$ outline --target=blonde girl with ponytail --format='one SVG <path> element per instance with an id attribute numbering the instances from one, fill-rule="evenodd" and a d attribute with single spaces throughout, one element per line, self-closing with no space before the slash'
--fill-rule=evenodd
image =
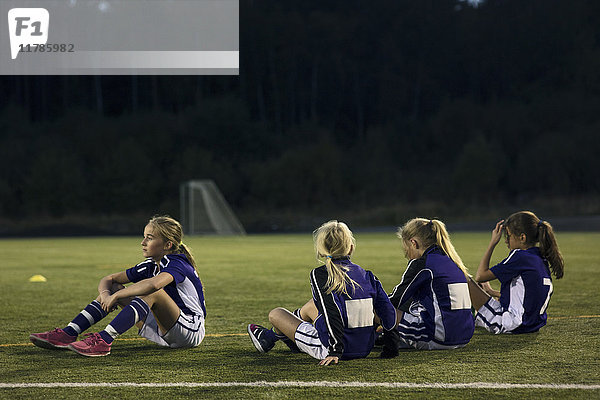
<path id="1" fill-rule="evenodd" d="M 114 338 L 136 325 L 139 329 L 139 335 L 161 346 L 176 348 L 196 347 L 201 343 L 205 334 L 204 322 L 206 314 L 203 287 L 196 270 L 196 264 L 189 248 L 183 242 L 183 231 L 179 222 L 168 216 L 156 216 L 151 218 L 145 227 L 142 243 L 142 253 L 146 260 L 129 269 L 103 277 L 98 286 L 98 296 L 79 313 L 65 328 L 41 333 L 30 334 L 30 339 L 36 346 L 50 349 L 67 348 L 85 356 L 104 356 L 109 355 Z M 117 304 L 123 308 L 104 330 L 98 333 L 88 333 L 85 339 L 77 341 L 79 335 L 117 308 Z"/>
<path id="2" fill-rule="evenodd" d="M 492 232 L 491 240 L 478 267 L 475 279 L 485 290 L 475 282 L 470 282 L 471 296 L 476 311 L 476 324 L 495 334 L 504 333 L 523 333 L 536 332 L 546 324 L 547 316 L 546 312 L 553 290 L 552 274 L 557 279 L 562 278 L 564 273 L 564 261 L 558 246 L 552 226 L 549 222 L 542 220 L 531 211 L 519 211 L 498 222 Z M 504 234 L 509 253 L 503 261 L 490 268 L 491 255 Z M 500 292 L 490 297 L 489 282 L 496 279 L 500 281 Z"/>
<path id="3" fill-rule="evenodd" d="M 319 360 L 319 364 L 325 366 L 340 360 L 366 357 L 370 352 L 374 344 L 375 329 L 374 322 L 376 318 L 387 329 L 393 329 L 396 322 L 396 313 L 380 283 L 372 273 L 353 263 L 350 258 L 356 247 L 356 242 L 352 233 L 345 223 L 334 220 L 325 223 L 313 232 L 313 239 L 317 258 L 323 265 L 310 271 L 310 279 L 313 296 L 311 300 L 294 313 L 280 307 L 273 309 L 269 314 L 269 319 L 274 328 L 268 329 L 256 324 L 248 324 L 248 333 L 256 349 L 260 352 L 268 352 L 279 339 L 289 346 L 292 351 L 306 353 Z"/>
<path id="4" fill-rule="evenodd" d="M 382 358 L 391 358 L 397 356 L 399 348 L 430 349 L 453 349 L 465 346 L 471 339 L 474 329 L 467 279 L 468 272 L 452 243 L 444 223 L 437 219 L 415 218 L 405 223 L 396 234 L 401 241 L 405 255 L 409 262 L 400 282 L 394 289 L 390 297 L 392 304 L 397 308 L 399 316 L 398 328 L 391 330 L 384 330 Z"/>

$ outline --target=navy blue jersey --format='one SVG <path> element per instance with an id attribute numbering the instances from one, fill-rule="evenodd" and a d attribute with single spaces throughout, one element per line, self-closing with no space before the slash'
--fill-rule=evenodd
<path id="1" fill-rule="evenodd" d="M 168 254 L 163 257 L 158 265 L 150 258 L 134 267 L 127 269 L 126 272 L 128 279 L 132 282 L 136 282 L 153 277 L 162 272 L 168 273 L 173 276 L 173 281 L 162 289 L 171 297 L 184 314 L 206 317 L 206 311 L 202 284 L 194 268 L 190 263 L 184 254 Z"/>
<path id="2" fill-rule="evenodd" d="M 515 249 L 510 252 L 508 257 L 489 270 L 494 274 L 501 284 L 501 295 L 499 301 L 504 310 L 512 309 L 516 315 L 522 315 L 521 325 L 510 331 L 514 333 L 524 333 L 537 331 L 546 324 L 547 316 L 546 311 L 553 289 L 552 281 L 547 261 L 541 257 L 539 247 L 533 247 L 526 250 Z"/>
<path id="3" fill-rule="evenodd" d="M 395 310 L 377 278 L 370 272 L 353 263 L 347 257 L 333 260 L 335 264 L 347 268 L 347 275 L 359 285 L 353 291 L 351 286 L 346 287 L 350 297 L 340 293 L 334 292 L 327 294 L 326 286 L 328 275 L 326 266 L 319 267 L 311 271 L 310 275 L 311 287 L 314 301 L 319 313 L 314 325 L 324 346 L 328 347 L 329 355 L 347 359 L 366 357 L 374 346 L 374 337 L 375 329 L 373 321 L 375 312 L 380 318 L 385 329 L 392 329 L 395 325 L 396 315 Z"/>
<path id="4" fill-rule="evenodd" d="M 471 304 L 467 281 L 463 271 L 436 244 L 426 250 L 421 257 L 410 261 L 401 281 L 394 289 L 390 297 L 392 304 L 405 312 L 418 313 L 423 321 L 425 327 L 405 327 L 407 332 L 414 328 L 419 330 L 417 336 L 408 338 L 417 341 L 433 341 L 439 344 L 450 346 L 465 344 L 469 342 L 474 332 L 474 321 L 471 311 Z"/>

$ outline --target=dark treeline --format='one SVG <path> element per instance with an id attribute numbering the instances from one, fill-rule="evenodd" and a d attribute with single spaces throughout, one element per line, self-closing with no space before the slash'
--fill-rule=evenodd
<path id="1" fill-rule="evenodd" d="M 0 219 L 13 221 L 80 216 L 145 215 L 163 211 L 178 216 L 178 186 L 183 180 L 212 177 L 250 230 L 265 230 L 280 216 L 364 213 L 404 205 L 439 204 L 464 216 L 468 207 L 492 207 L 533 199 L 597 196 L 600 188 L 600 60 L 600 1 L 488 0 L 475 7 L 459 0 L 370 1 L 356 0 L 300 1 L 240 0 L 240 76 L 0 76 Z M 375 223 L 398 223 L 396 213 L 372 216 Z"/>

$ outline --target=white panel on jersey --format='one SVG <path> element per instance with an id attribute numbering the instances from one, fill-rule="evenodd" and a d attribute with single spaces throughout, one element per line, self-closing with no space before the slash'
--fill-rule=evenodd
<path id="1" fill-rule="evenodd" d="M 345 300 L 348 322 L 348 328 L 357 328 L 371 326 L 373 325 L 374 314 L 373 307 L 373 298 L 367 298 L 363 299 Z"/>
<path id="2" fill-rule="evenodd" d="M 449 292 L 451 307 L 452 310 L 469 309 L 471 308 L 471 302 L 469 292 L 468 285 L 465 281 L 465 283 L 458 283 L 448 284 L 448 288 Z"/>

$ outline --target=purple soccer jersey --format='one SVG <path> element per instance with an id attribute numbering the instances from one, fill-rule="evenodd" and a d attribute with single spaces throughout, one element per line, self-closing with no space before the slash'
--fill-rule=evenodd
<path id="1" fill-rule="evenodd" d="M 546 310 L 553 291 L 552 280 L 547 261 L 542 258 L 538 247 L 533 247 L 526 250 L 515 249 L 511 251 L 507 258 L 490 269 L 491 271 L 501 283 L 501 290 L 500 303 L 503 309 L 507 310 L 510 308 L 522 316 L 521 324 L 510 332 L 515 333 L 525 333 L 537 331 L 546 324 L 547 317 Z"/>
<path id="2" fill-rule="evenodd" d="M 321 341 L 329 350 L 329 356 L 336 356 L 342 359 L 349 359 L 365 357 L 369 354 L 374 345 L 375 326 L 373 321 L 374 313 L 378 315 L 385 329 L 391 329 L 395 324 L 396 314 L 395 310 L 377 278 L 370 272 L 353 263 L 347 257 L 333 260 L 337 264 L 347 268 L 347 275 L 359 285 L 353 291 L 351 285 L 347 287 L 350 297 L 340 293 L 333 292 L 328 294 L 326 288 L 328 274 L 325 265 L 311 271 L 310 276 L 313 299 L 318 310 L 319 314 L 314 323 Z"/>
<path id="3" fill-rule="evenodd" d="M 469 342 L 474 332 L 474 321 L 471 311 L 471 305 L 466 277 L 462 270 L 436 244 L 426 249 L 421 257 L 410 261 L 400 283 L 394 289 L 390 297 L 392 304 L 405 312 L 405 316 L 399 324 L 398 329 L 401 337 L 409 341 L 422 342 L 428 342 L 432 341 L 440 345 L 447 346 L 463 345 Z M 413 323 L 407 319 L 410 314 L 418 316 Z"/>
<path id="4" fill-rule="evenodd" d="M 187 315 L 195 315 L 206 317 L 206 312 L 204 296 L 202 284 L 194 268 L 189 262 L 184 254 L 170 254 L 165 256 L 161 259 L 159 267 L 151 258 L 133 267 L 126 270 L 128 278 L 131 282 L 136 282 L 153 277 L 162 272 L 168 273 L 172 275 L 174 279 L 170 284 L 164 287 L 165 292 L 173 299 L 183 313 Z"/>

